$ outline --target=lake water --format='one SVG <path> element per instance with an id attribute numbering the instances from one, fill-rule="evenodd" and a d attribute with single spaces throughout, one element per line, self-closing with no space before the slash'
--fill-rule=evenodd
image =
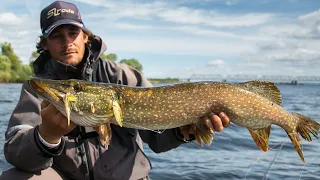
<path id="1" fill-rule="evenodd" d="M 153 168 L 150 175 L 151 179 L 155 180 L 174 179 L 259 179 L 280 179 L 297 180 L 301 179 L 306 180 L 320 179 L 320 140 L 315 139 L 311 142 L 303 141 L 303 151 L 306 162 L 305 166 L 301 161 L 284 130 L 276 126 L 272 126 L 270 138 L 270 150 L 265 153 L 258 149 L 248 132 L 245 128 L 231 124 L 231 127 L 226 129 L 220 133 L 216 133 L 214 140 L 211 146 L 207 146 L 201 147 L 195 143 L 185 144 L 173 150 L 163 153 L 158 154 L 154 153 L 145 145 L 145 150 L 151 161 Z M 282 106 L 289 111 L 293 111 L 308 116 L 316 121 L 320 122 L 320 85 L 278 85 L 282 95 L 283 101 Z M 19 98 L 21 84 L 0 84 L 0 146 L 3 147 L 4 141 L 4 135 L 10 115 L 16 104 Z M 1 152 L 0 161 L 0 170 L 2 171 L 11 167 L 6 161 Z"/>

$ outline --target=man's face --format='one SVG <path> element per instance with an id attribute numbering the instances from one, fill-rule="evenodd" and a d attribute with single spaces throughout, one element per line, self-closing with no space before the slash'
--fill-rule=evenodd
<path id="1" fill-rule="evenodd" d="M 56 28 L 55 28 L 53 32 L 47 37 L 42 45 L 43 49 L 48 51 L 53 59 L 56 60 L 63 62 L 68 64 L 75 65 L 79 64 L 82 60 L 84 55 L 85 49 L 85 44 L 88 40 L 88 36 L 79 28 L 75 26 L 69 25 L 62 25 Z"/>

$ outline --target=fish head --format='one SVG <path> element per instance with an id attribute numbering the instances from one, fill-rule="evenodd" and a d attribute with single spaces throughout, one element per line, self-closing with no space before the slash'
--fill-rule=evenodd
<path id="1" fill-rule="evenodd" d="M 28 80 L 28 84 L 31 89 L 43 99 L 55 105 L 59 110 L 64 107 L 68 116 L 68 111 L 80 114 L 101 116 L 113 113 L 113 107 L 114 101 L 117 101 L 117 95 L 115 90 L 110 87 L 106 85 L 96 83 L 87 81 L 75 80 L 55 80 L 45 79 L 33 78 Z"/>

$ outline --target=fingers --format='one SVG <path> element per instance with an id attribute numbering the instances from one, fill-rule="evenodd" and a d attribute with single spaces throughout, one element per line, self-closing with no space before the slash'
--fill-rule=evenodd
<path id="1" fill-rule="evenodd" d="M 70 120 L 70 125 L 68 125 L 68 123 L 67 119 L 64 115 L 60 113 L 57 117 L 57 121 L 56 121 L 60 127 L 67 130 L 71 130 L 75 128 L 77 125 L 75 124 L 71 121 Z"/>
<path id="2" fill-rule="evenodd" d="M 217 115 L 213 113 L 212 112 L 209 116 L 212 124 L 213 124 L 215 130 L 219 132 L 221 132 L 223 130 L 223 126 L 221 118 Z"/>
<path id="3" fill-rule="evenodd" d="M 42 109 L 41 113 L 42 117 L 42 120 L 45 121 L 46 124 L 50 124 L 53 125 L 58 126 L 61 128 L 66 130 L 75 128 L 77 126 L 71 121 L 69 126 L 68 123 L 67 119 L 61 112 L 57 110 L 55 106 L 51 104 L 49 104 L 49 105 Z"/>
<path id="4" fill-rule="evenodd" d="M 209 131 L 210 130 L 212 134 L 214 134 L 215 126 L 214 128 L 213 124 L 209 118 L 209 117 L 206 116 L 202 118 L 203 122 L 206 126 L 208 129 L 209 127 Z"/>
<path id="5" fill-rule="evenodd" d="M 187 133 L 190 134 L 194 134 L 196 129 L 196 126 L 192 124 L 191 124 L 187 126 Z"/>
<path id="6" fill-rule="evenodd" d="M 65 126 L 62 124 L 67 124 L 67 119 L 62 113 L 59 112 L 57 113 L 52 117 L 52 121 L 56 124 L 58 124 L 62 126 Z M 66 123 L 64 123 L 65 121 Z"/>
<path id="7" fill-rule="evenodd" d="M 222 122 L 224 128 L 225 127 L 229 127 L 230 125 L 230 120 L 228 116 L 223 112 L 221 112 L 220 111 L 219 116 Z"/>
<path id="8" fill-rule="evenodd" d="M 203 117 L 202 119 L 205 125 L 213 131 L 217 131 L 220 132 L 225 128 L 223 127 L 229 127 L 230 125 L 230 120 L 228 116 L 223 112 L 222 111 L 219 115 L 212 113 L 207 117 Z"/>
<path id="9" fill-rule="evenodd" d="M 51 103 L 48 104 L 44 102 L 45 103 L 41 103 L 42 108 L 43 107 L 41 111 L 42 120 L 43 119 L 49 119 L 58 113 L 59 113 L 59 112 L 54 105 L 50 104 Z"/>
<path id="10" fill-rule="evenodd" d="M 61 126 L 63 128 L 68 128 L 72 126 L 70 125 L 69 127 L 67 124 L 67 119 L 63 114 L 58 111 L 56 107 L 50 103 L 46 102 L 44 102 L 40 105 L 44 108 L 41 111 L 41 115 L 43 120 L 46 121 L 51 121 L 52 124 L 55 124 Z M 73 127 L 73 124 L 72 125 Z"/>

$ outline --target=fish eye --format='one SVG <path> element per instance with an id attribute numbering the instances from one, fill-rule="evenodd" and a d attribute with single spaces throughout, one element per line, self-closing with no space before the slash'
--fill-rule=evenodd
<path id="1" fill-rule="evenodd" d="M 74 85 L 73 89 L 76 91 L 81 91 L 82 89 L 82 87 L 80 83 L 78 83 Z"/>

